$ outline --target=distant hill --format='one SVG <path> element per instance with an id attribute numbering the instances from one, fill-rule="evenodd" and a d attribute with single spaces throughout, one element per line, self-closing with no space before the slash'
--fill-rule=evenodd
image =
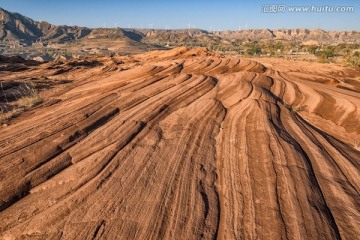
<path id="1" fill-rule="evenodd" d="M 256 40 L 282 40 L 287 41 L 300 42 L 315 41 L 319 43 L 325 43 L 329 44 L 336 43 L 360 43 L 360 31 L 327 31 L 319 29 L 315 29 L 311 30 L 307 29 L 279 29 L 275 30 L 265 29 L 261 29 L 259 30 L 251 30 L 229 31 L 223 31 L 213 32 L 211 33 L 222 38 L 229 39 L 239 39 L 243 40 L 247 39 Z"/>
<path id="2" fill-rule="evenodd" d="M 42 22 L 36 21 L 17 13 L 12 13 L 0 8 L 0 40 L 5 41 L 19 41 L 28 45 L 40 41 L 51 41 L 61 43 L 78 39 L 87 36 L 91 31 L 90 29 L 83 27 L 57 26 L 41 21 Z"/>
<path id="3" fill-rule="evenodd" d="M 233 31 L 207 31 L 199 29 L 179 29 L 175 30 L 155 29 L 142 29 L 102 28 L 92 29 L 84 27 L 72 26 L 58 26 L 42 21 L 36 21 L 17 13 L 13 13 L 0 8 L 0 41 L 7 42 L 19 42 L 25 45 L 31 45 L 36 42 L 49 43 L 47 42 L 58 43 L 63 43 L 70 42 L 82 39 L 122 39 L 133 44 L 138 44 L 141 42 L 156 44 L 173 43 L 179 44 L 189 41 L 196 41 L 210 44 L 215 42 L 239 40 L 243 41 L 252 40 L 250 41 L 272 40 L 287 41 L 301 43 L 312 43 L 319 44 L 324 43 L 328 44 L 345 43 L 360 43 L 360 31 L 327 31 L 319 29 L 310 30 L 308 29 L 280 29 L 276 30 L 264 29 L 257 29 Z"/>

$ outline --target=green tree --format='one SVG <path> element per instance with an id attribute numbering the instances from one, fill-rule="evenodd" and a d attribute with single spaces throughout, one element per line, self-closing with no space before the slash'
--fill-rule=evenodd
<path id="1" fill-rule="evenodd" d="M 326 58 L 334 57 L 335 56 L 335 52 L 334 48 L 328 47 L 330 48 L 327 48 L 324 52 Z"/>
<path id="2" fill-rule="evenodd" d="M 247 53 L 250 55 L 257 55 L 262 53 L 262 51 L 259 45 L 252 45 L 252 46 L 251 48 L 247 50 Z"/>
<path id="3" fill-rule="evenodd" d="M 313 53 L 311 54 L 315 54 L 318 48 L 319 47 L 315 45 L 311 45 L 307 47 L 308 52 Z"/>

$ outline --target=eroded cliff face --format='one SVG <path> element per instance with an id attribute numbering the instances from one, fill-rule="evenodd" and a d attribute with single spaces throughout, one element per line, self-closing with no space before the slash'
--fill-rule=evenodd
<path id="1" fill-rule="evenodd" d="M 1 73 L 2 81 L 44 75 L 51 81 L 67 79 L 72 82 L 41 92 L 45 103 L 26 112 L 6 126 L 0 127 L 0 236 L 5 239 L 88 239 L 300 239 L 357 239 L 360 233 L 359 171 L 360 153 L 354 143 L 360 136 L 360 98 L 358 82 L 354 78 L 358 72 L 328 64 L 286 62 L 278 60 L 272 65 L 244 59 L 222 57 L 202 49 L 179 48 L 169 51 L 159 51 L 130 57 L 97 59 L 98 64 L 86 64 L 73 61 L 62 64 L 50 63 L 32 66 L 15 74 Z"/>

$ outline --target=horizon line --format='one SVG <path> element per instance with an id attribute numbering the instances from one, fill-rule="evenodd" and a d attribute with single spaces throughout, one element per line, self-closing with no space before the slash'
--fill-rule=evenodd
<path id="1" fill-rule="evenodd" d="M 122 29 L 127 30 L 125 29 L 136 30 L 161 30 L 165 31 L 178 30 L 200 30 L 212 33 L 213 32 L 223 32 L 230 31 L 235 32 L 253 30 L 267 30 L 271 31 L 280 30 L 320 30 L 330 32 L 338 32 L 342 31 L 349 32 L 360 32 L 360 29 L 338 29 L 314 28 L 303 27 L 305 28 L 294 27 L 268 28 L 267 27 L 261 28 L 254 28 L 248 27 L 250 28 L 233 29 L 229 28 L 229 29 L 208 30 L 205 28 L 189 27 L 191 28 L 185 27 L 166 28 L 157 27 L 153 28 L 147 27 L 124 27 L 120 26 L 108 27 L 104 26 L 92 27 L 74 24 L 75 25 L 65 24 L 55 24 L 45 20 L 35 20 L 34 18 L 21 14 L 23 13 L 9 11 L 0 6 L 0 10 L 14 14 L 18 14 L 22 16 L 30 19 L 37 22 L 44 22 L 54 26 L 62 27 L 60 26 L 69 27 L 77 27 L 91 29 L 91 30 L 98 29 Z M 103 24 L 107 25 L 106 23 Z M 113 24 L 116 25 L 118 24 Z"/>

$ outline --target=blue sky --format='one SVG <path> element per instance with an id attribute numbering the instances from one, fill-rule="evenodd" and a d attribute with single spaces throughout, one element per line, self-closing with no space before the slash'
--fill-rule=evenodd
<path id="1" fill-rule="evenodd" d="M 209 30 L 227 30 L 268 28 L 272 29 L 283 28 L 320 28 L 328 30 L 360 30 L 360 0 L 350 0 L 346 1 L 336 0 L 331 1 L 319 0 L 314 1 L 306 0 L 224 0 L 220 1 L 208 0 L 184 0 L 180 1 L 164 0 L 151 1 L 147 0 L 100 0 L 63 0 L 59 1 L 53 0 L 0 0 L 0 7 L 13 12 L 17 12 L 36 20 L 41 20 L 60 25 L 76 25 L 90 27 L 112 27 L 153 28 L 183 28 L 194 27 Z M 269 4 L 285 4 L 286 8 L 290 6 L 354 6 L 354 13 L 291 13 L 287 10 L 283 13 L 262 13 L 262 7 Z"/>

